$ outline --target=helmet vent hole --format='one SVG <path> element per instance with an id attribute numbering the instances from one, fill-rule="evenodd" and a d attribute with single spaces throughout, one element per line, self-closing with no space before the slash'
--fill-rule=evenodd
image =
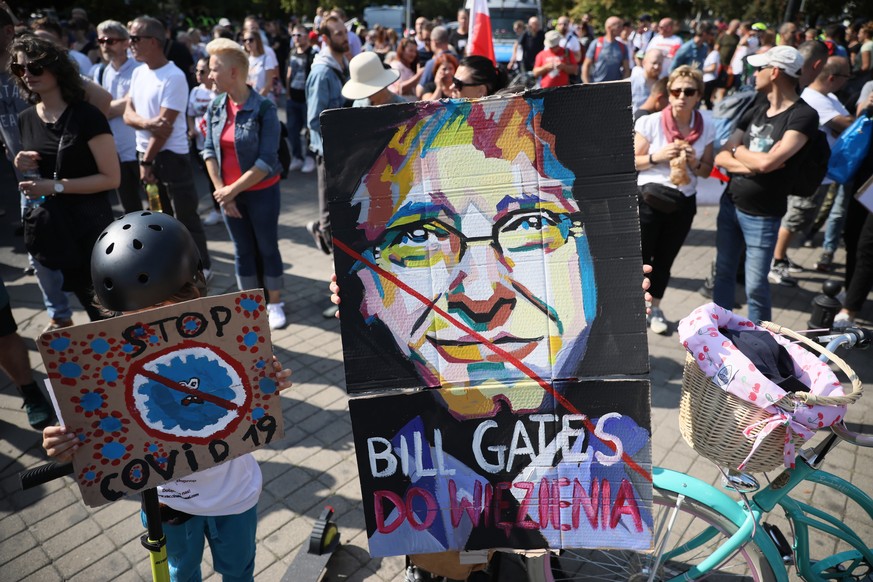
<path id="1" fill-rule="evenodd" d="M 151 212 L 147 211 L 143 211 L 145 212 L 142 212 L 141 216 L 147 216 L 151 215 Z"/>
<path id="2" fill-rule="evenodd" d="M 114 248 L 114 243 L 110 243 L 110 244 L 106 249 L 105 253 L 108 255 L 111 254 Z"/>
<path id="3" fill-rule="evenodd" d="M 103 238 L 107 236 L 108 232 L 104 232 L 98 237 L 98 241 L 102 240 Z"/>
<path id="4" fill-rule="evenodd" d="M 134 239 L 132 243 L 133 248 L 137 250 L 138 250 L 142 249 L 143 245 L 138 239 Z"/>
<path id="5" fill-rule="evenodd" d="M 163 230 L 161 225 L 155 224 L 151 224 L 147 227 L 149 228 L 156 231 L 161 231 Z"/>
<path id="6" fill-rule="evenodd" d="M 147 273 L 142 273 L 138 276 L 138 280 L 141 284 L 145 284 L 149 282 L 149 277 Z"/>
<path id="7" fill-rule="evenodd" d="M 113 280 L 109 278 L 105 278 L 103 282 L 104 288 L 108 290 L 112 290 L 114 285 Z"/>
<path id="8" fill-rule="evenodd" d="M 127 230 L 131 228 L 133 226 L 130 224 L 125 224 L 122 228 L 123 230 Z"/>

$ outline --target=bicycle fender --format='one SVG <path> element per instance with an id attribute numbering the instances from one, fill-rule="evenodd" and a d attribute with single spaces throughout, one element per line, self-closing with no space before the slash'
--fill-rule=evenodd
<path id="1" fill-rule="evenodd" d="M 747 515 L 738 502 L 716 488 L 692 476 L 661 467 L 653 467 L 653 487 L 683 495 L 703 505 L 710 507 L 728 518 L 739 528 L 745 523 Z M 789 578 L 782 562 L 781 555 L 776 547 L 766 534 L 763 527 L 758 527 L 751 541 L 759 547 L 770 564 L 776 566 L 772 568 L 778 582 L 787 582 Z"/>
<path id="2" fill-rule="evenodd" d="M 873 519 L 873 499 L 865 492 L 854 485 L 850 482 L 840 477 L 824 471 L 816 471 L 806 477 L 806 480 L 826 486 L 840 493 L 855 502 L 864 509 L 870 518 Z"/>

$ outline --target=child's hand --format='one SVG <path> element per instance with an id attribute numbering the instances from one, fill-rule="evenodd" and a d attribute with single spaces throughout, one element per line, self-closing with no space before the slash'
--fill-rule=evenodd
<path id="1" fill-rule="evenodd" d="M 336 274 L 333 274 L 331 277 L 330 289 L 332 294 L 331 295 L 331 302 L 336 305 L 340 305 L 339 286 L 337 282 Z M 335 317 L 339 319 L 339 311 L 337 311 Z"/>
<path id="2" fill-rule="evenodd" d="M 642 288 L 644 291 L 644 299 L 647 305 L 646 310 L 646 314 L 651 314 L 650 304 L 652 300 L 652 297 L 648 290 L 650 286 L 650 280 L 647 275 L 651 273 L 653 269 L 652 265 L 644 264 L 643 267 L 643 271 L 644 275 L 642 284 Z"/>
<path id="3" fill-rule="evenodd" d="M 65 427 L 59 426 L 48 426 L 43 431 L 43 447 L 48 455 L 59 461 L 67 462 L 72 459 L 74 454 L 80 447 L 80 443 L 75 434 L 70 431 Z"/>
<path id="4" fill-rule="evenodd" d="M 279 392 L 280 392 L 291 387 L 292 383 L 290 379 L 292 372 L 290 369 L 283 369 L 281 364 L 274 354 L 272 357 L 272 364 L 276 379 Z"/>

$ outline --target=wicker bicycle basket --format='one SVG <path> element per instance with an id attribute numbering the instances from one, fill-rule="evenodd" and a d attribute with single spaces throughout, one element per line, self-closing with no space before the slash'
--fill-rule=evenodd
<path id="1" fill-rule="evenodd" d="M 687 354 L 683 377 L 679 416 L 681 433 L 684 439 L 697 453 L 723 467 L 735 470 L 749 456 L 756 438 L 762 428 L 761 424 L 747 436 L 743 435 L 744 428 L 771 417 L 772 413 L 750 403 L 718 387 L 700 368 L 692 356 Z M 808 398 L 821 404 L 836 405 L 847 405 L 861 397 L 861 384 L 856 375 L 843 360 L 799 334 L 768 322 L 762 322 L 763 327 L 796 339 L 818 352 L 824 354 L 848 376 L 853 386 L 853 392 L 844 396 L 822 397 L 816 398 L 805 393 L 785 397 L 775 404 L 786 410 L 793 410 L 797 401 L 803 402 Z M 744 472 L 766 472 L 782 466 L 786 427 L 780 426 L 764 437 L 758 448 L 743 468 Z M 795 446 L 802 444 L 802 440 L 794 438 Z"/>

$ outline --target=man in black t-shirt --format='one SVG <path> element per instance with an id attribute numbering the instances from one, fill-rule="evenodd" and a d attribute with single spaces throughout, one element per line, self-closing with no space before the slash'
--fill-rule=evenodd
<path id="1" fill-rule="evenodd" d="M 731 310 L 734 304 L 735 277 L 741 254 L 745 245 L 745 283 L 749 315 L 752 321 L 770 320 L 771 314 L 771 296 L 767 278 L 777 238 L 780 220 L 787 210 L 787 197 L 791 192 L 801 158 L 796 155 L 818 129 L 817 112 L 799 97 L 795 89 L 804 59 L 794 47 L 777 46 L 764 53 L 748 57 L 749 64 L 755 68 L 756 90 L 767 95 L 769 107 L 750 108 L 738 124 L 733 134 L 717 156 L 715 162 L 731 174 L 731 181 L 722 199 L 718 218 L 716 274 L 713 298 L 717 304 Z"/>
<path id="2" fill-rule="evenodd" d="M 466 52 L 466 47 L 468 42 L 469 30 L 468 26 L 469 18 L 468 12 L 463 8 L 458 11 L 457 16 L 458 26 L 449 32 L 449 44 L 453 47 L 456 54 L 462 57 Z"/>
<path id="3" fill-rule="evenodd" d="M 519 40 L 519 44 L 522 49 L 522 64 L 525 72 L 532 72 L 536 56 L 544 49 L 545 33 L 541 28 L 539 18 L 535 16 L 531 16 L 528 22 L 528 30 L 524 32 Z"/>

